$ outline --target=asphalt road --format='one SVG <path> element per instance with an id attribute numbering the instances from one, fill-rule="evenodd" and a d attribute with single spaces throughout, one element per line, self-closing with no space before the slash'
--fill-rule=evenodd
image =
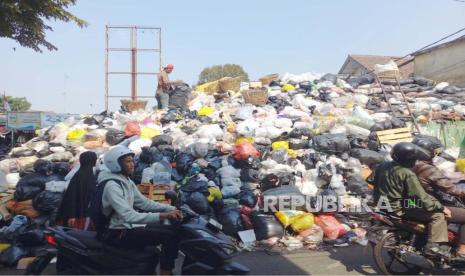
<path id="1" fill-rule="evenodd" d="M 262 250 L 251 252 L 244 252 L 235 257 L 235 260 L 248 267 L 251 271 L 252 275 L 350 275 L 370 275 L 377 274 L 374 265 L 371 254 L 371 250 L 361 246 L 352 246 L 341 248 L 331 248 L 321 251 L 300 250 L 296 252 L 282 253 L 269 252 Z M 0 275 L 20 275 L 25 271 L 13 269 L 0 268 Z M 55 274 L 54 265 L 50 265 L 44 274 Z"/>
<path id="2" fill-rule="evenodd" d="M 337 248 L 335 247 L 320 251 L 299 250 L 301 251 L 281 254 L 270 254 L 264 251 L 248 252 L 242 253 L 236 257 L 237 261 L 251 269 L 251 274 L 272 275 L 283 275 L 285 274 L 300 275 L 371 275 L 378 274 L 375 268 L 371 253 L 371 248 L 367 248 L 360 246 L 349 246 L 351 247 Z"/>

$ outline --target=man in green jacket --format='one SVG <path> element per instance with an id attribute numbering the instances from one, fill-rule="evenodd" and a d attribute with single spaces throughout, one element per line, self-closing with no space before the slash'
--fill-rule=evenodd
<path id="1" fill-rule="evenodd" d="M 415 165 L 417 158 L 417 147 L 411 143 L 400 143 L 395 145 L 391 152 L 392 162 L 385 162 L 379 165 L 368 180 L 374 185 L 374 202 L 381 209 L 406 218 L 428 224 L 428 242 L 425 248 L 425 253 L 430 254 L 435 254 L 448 255 L 448 250 L 440 245 L 448 242 L 448 234 L 446 218 L 451 216 L 450 210 L 442 205 L 437 199 L 427 194 L 419 182 L 418 179 L 411 169 Z M 382 204 L 387 202 L 387 206 Z"/>

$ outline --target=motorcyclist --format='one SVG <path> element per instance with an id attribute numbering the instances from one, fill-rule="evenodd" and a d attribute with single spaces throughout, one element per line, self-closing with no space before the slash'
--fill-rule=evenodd
<path id="1" fill-rule="evenodd" d="M 180 211 L 169 205 L 157 203 L 148 199 L 141 194 L 134 183 L 130 178 L 134 172 L 134 154 L 129 148 L 122 146 L 116 146 L 106 153 L 104 157 L 104 163 L 109 171 L 101 171 L 98 178 L 99 183 L 107 181 L 103 192 L 102 203 L 103 212 L 110 220 L 108 228 L 103 235 L 104 242 L 117 246 L 125 248 L 143 248 L 149 245 L 157 245 L 162 244 L 162 250 L 160 258 L 160 273 L 163 275 L 169 275 L 174 267 L 174 262 L 177 257 L 178 251 L 178 233 L 176 227 L 171 225 L 163 225 L 159 222 L 164 219 L 170 219 L 179 220 L 183 217 Z M 136 211 L 136 209 L 144 211 L 144 213 Z"/>
<path id="2" fill-rule="evenodd" d="M 447 223 L 445 217 L 450 217 L 451 213 L 449 209 L 445 207 L 435 198 L 426 193 L 412 170 L 418 158 L 418 147 L 411 143 L 402 142 L 395 145 L 391 152 L 392 161 L 381 163 L 375 170 L 373 174 L 369 177 L 369 181 L 374 185 L 374 202 L 380 206 L 380 202 L 385 200 L 389 203 L 387 212 L 413 220 L 428 223 L 428 241 L 424 249 L 425 254 L 434 255 L 449 256 L 449 248 L 442 245 L 448 242 L 448 236 Z"/>
<path id="3" fill-rule="evenodd" d="M 426 139 L 416 139 L 412 142 L 421 148 L 419 160 L 413 169 L 426 192 L 434 196 L 444 204 L 461 208 L 464 208 L 463 200 L 465 200 L 465 190 L 456 188 L 456 186 L 449 178 L 445 176 L 443 172 L 433 165 L 433 158 L 442 152 L 442 148 L 434 144 L 430 141 Z M 456 198 L 459 200 L 454 203 L 452 198 Z"/>
<path id="4" fill-rule="evenodd" d="M 451 180 L 445 176 L 443 172 L 433 165 L 432 159 L 441 152 L 441 148 L 436 146 L 430 141 L 426 139 L 417 139 L 412 142 L 420 147 L 420 151 L 419 160 L 413 169 L 425 191 L 436 198 L 451 211 L 451 217 L 446 220 L 450 222 L 460 224 L 459 237 L 459 244 L 457 254 L 459 258 L 465 258 L 465 206 L 462 202 L 465 197 L 465 190 L 457 189 L 456 185 Z"/>

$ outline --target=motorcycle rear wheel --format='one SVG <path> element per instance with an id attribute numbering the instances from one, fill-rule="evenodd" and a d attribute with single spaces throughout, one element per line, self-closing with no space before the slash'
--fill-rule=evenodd
<path id="1" fill-rule="evenodd" d="M 419 274 L 422 270 L 422 268 L 414 265 L 408 264 L 402 261 L 400 257 L 396 251 L 401 242 L 398 236 L 393 232 L 387 232 L 379 242 L 373 245 L 373 254 L 375 262 L 382 274 L 387 275 L 410 275 Z"/>

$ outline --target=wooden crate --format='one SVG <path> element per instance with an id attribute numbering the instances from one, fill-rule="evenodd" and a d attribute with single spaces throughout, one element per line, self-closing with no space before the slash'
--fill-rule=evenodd
<path id="1" fill-rule="evenodd" d="M 261 88 L 263 87 L 262 82 L 252 81 L 253 82 L 249 82 L 249 88 L 252 89 Z"/>
<path id="2" fill-rule="evenodd" d="M 158 184 L 145 183 L 138 185 L 138 188 L 141 193 L 145 196 L 150 199 L 161 203 L 165 203 L 169 204 L 169 200 L 165 198 L 165 192 L 174 189 L 174 185 L 168 184 Z"/>
<path id="3" fill-rule="evenodd" d="M 401 142 L 411 142 L 413 139 L 412 135 L 410 132 L 409 128 L 397 128 L 399 129 L 395 129 L 380 131 L 376 131 L 379 143 L 384 144 L 394 145 Z"/>

